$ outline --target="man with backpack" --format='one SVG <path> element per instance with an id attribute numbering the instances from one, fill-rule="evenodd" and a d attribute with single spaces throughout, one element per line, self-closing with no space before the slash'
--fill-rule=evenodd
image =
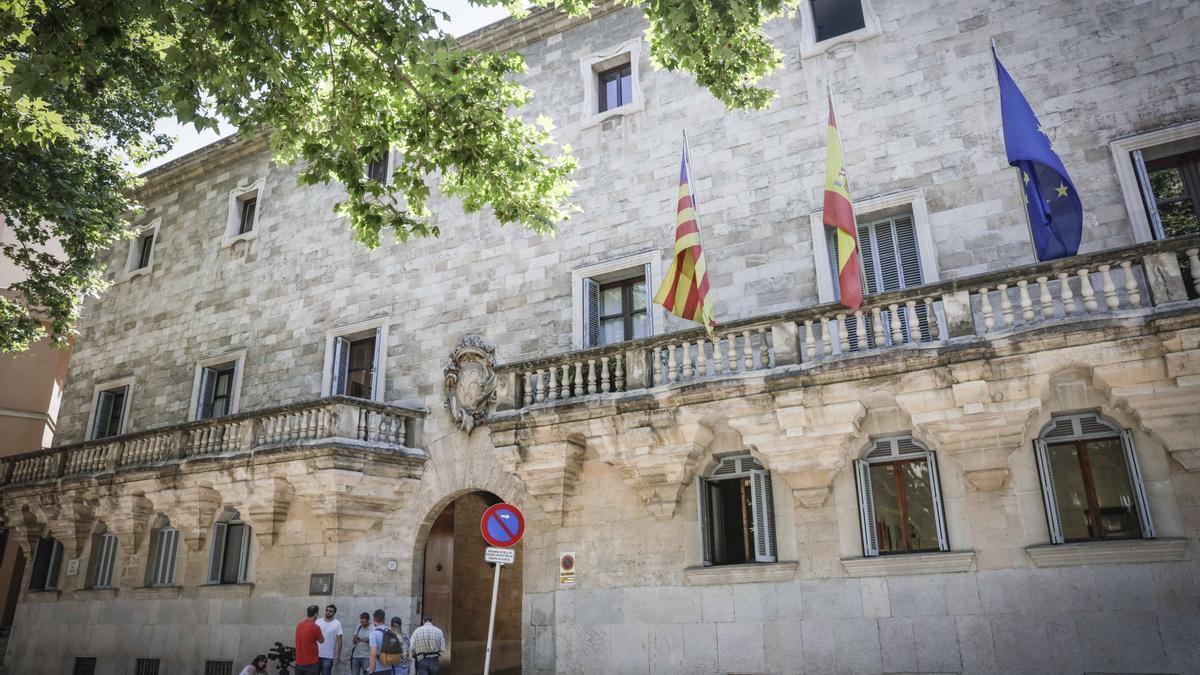
<path id="1" fill-rule="evenodd" d="M 374 623 L 369 640 L 370 650 L 368 669 L 372 673 L 397 673 L 396 666 L 406 660 L 403 639 L 386 626 L 386 614 L 382 609 L 378 609 L 373 612 Z"/>

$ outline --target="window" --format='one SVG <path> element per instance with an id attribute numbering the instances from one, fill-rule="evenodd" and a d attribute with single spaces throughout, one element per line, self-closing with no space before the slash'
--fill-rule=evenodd
<path id="1" fill-rule="evenodd" d="M 696 481 L 698 516 L 700 530 L 702 561 L 705 566 L 759 562 L 774 562 L 776 558 L 773 495 L 770 475 L 757 460 L 747 453 L 722 457 L 715 468 L 706 476 L 698 476 Z"/>
<path id="2" fill-rule="evenodd" d="M 94 408 L 94 416 L 92 428 L 92 439 L 100 439 L 112 437 L 122 434 L 124 430 L 124 424 L 129 402 L 130 385 L 125 385 L 107 389 L 97 392 Z"/>
<path id="3" fill-rule="evenodd" d="M 73 664 L 72 675 L 95 675 L 97 664 L 97 657 L 75 657 Z"/>
<path id="4" fill-rule="evenodd" d="M 233 675 L 233 662 L 226 660 L 206 660 L 204 666 L 204 675 Z"/>
<path id="5" fill-rule="evenodd" d="M 1155 536 L 1131 434 L 1092 412 L 1054 417 L 1035 442 L 1035 451 L 1046 511 L 1051 543 L 1116 539 L 1151 538 Z"/>
<path id="6" fill-rule="evenodd" d="M 1141 242 L 1200 231 L 1200 120 L 1111 141 L 1110 147 L 1135 240 Z"/>
<path id="7" fill-rule="evenodd" d="M 863 295 L 869 295 L 918 286 L 925 283 L 914 222 L 911 212 L 861 223 L 857 225 L 860 254 Z M 832 228 L 826 227 L 829 266 L 834 300 L 840 299 L 840 286 L 837 282 L 838 238 Z M 923 339 L 930 339 L 926 305 L 918 303 L 916 310 Z M 904 338 L 909 337 L 907 312 L 898 312 Z M 866 316 L 868 344 L 875 348 L 871 316 Z M 857 344 L 854 322 L 847 321 L 845 326 L 853 342 Z M 885 337 L 890 343 L 891 335 Z"/>
<path id="8" fill-rule="evenodd" d="M 379 318 L 344 327 L 327 334 L 326 371 L 323 388 L 327 395 L 342 395 L 371 400 L 380 400 L 384 391 L 384 374 L 382 366 L 387 344 L 386 318 Z"/>
<path id="9" fill-rule="evenodd" d="M 159 675 L 160 659 L 156 658 L 137 658 L 135 664 L 135 675 Z"/>
<path id="10" fill-rule="evenodd" d="M 250 527 L 240 520 L 240 515 L 235 511 L 227 512 L 213 526 L 212 546 L 207 580 L 208 584 L 232 584 L 245 583 L 248 559 Z"/>
<path id="11" fill-rule="evenodd" d="M 820 42 L 865 28 L 866 26 L 861 3 L 855 0 L 810 0 L 811 4 L 816 41 Z"/>
<path id="12" fill-rule="evenodd" d="M 802 26 L 800 51 L 802 57 L 806 58 L 820 54 L 832 47 L 844 43 L 861 41 L 880 34 L 880 23 L 871 6 L 871 0 L 807 0 L 798 4 Z"/>
<path id="13" fill-rule="evenodd" d="M 63 546 L 58 540 L 52 537 L 44 537 L 38 540 L 35 552 L 29 590 L 34 591 L 53 590 L 57 589 L 63 553 Z"/>
<path id="14" fill-rule="evenodd" d="M 935 454 L 922 444 L 907 436 L 876 439 L 861 459 L 855 460 L 854 466 L 858 491 L 864 553 L 868 557 L 881 555 L 949 550 Z"/>
<path id="15" fill-rule="evenodd" d="M 126 268 L 126 278 L 148 273 L 152 270 L 154 258 L 154 250 L 161 219 L 156 219 L 150 223 L 141 227 L 136 238 L 129 243 Z"/>
<path id="16" fill-rule="evenodd" d="M 233 388 L 233 383 L 236 370 L 236 363 L 227 363 L 216 366 L 203 368 L 201 379 L 201 399 L 199 404 L 198 419 L 207 419 L 225 416 L 232 411 L 231 407 Z"/>
<path id="17" fill-rule="evenodd" d="M 154 530 L 151 535 L 150 554 L 147 564 L 146 577 L 146 585 L 151 587 L 170 586 L 175 585 L 175 580 L 179 540 L 179 531 L 166 522 Z"/>
<path id="18" fill-rule="evenodd" d="M 629 63 L 598 73 L 598 90 L 599 112 L 604 112 L 633 102 L 632 81 L 632 73 L 631 66 Z"/>
<path id="19" fill-rule="evenodd" d="M 367 164 L 366 171 L 366 177 L 370 180 L 383 184 L 387 184 L 389 179 L 390 156 L 386 153 L 373 159 Z"/>
<path id="20" fill-rule="evenodd" d="M 649 335 L 648 300 L 645 271 L 637 269 L 636 276 L 604 283 L 591 279 L 585 279 L 585 290 L 588 306 L 588 346 L 613 344 Z"/>
<path id="21" fill-rule="evenodd" d="M 260 204 L 264 181 L 260 179 L 253 184 L 240 186 L 229 193 L 229 203 L 227 223 L 223 241 L 224 245 L 231 245 L 238 240 L 255 238 L 261 210 Z"/>
<path id="22" fill-rule="evenodd" d="M 118 541 L 115 535 L 106 532 L 93 535 L 91 552 L 87 577 L 87 588 L 102 589 L 112 588 Z"/>

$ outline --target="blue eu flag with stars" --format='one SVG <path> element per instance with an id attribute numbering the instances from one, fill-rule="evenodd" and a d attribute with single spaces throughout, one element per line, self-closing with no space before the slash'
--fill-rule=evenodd
<path id="1" fill-rule="evenodd" d="M 1029 104 L 998 58 L 994 55 L 999 84 L 1003 129 L 1007 158 L 1010 165 L 1019 168 L 1034 243 L 1038 259 L 1044 261 L 1077 255 L 1082 233 L 1082 206 L 1075 188 L 1065 168 Z"/>

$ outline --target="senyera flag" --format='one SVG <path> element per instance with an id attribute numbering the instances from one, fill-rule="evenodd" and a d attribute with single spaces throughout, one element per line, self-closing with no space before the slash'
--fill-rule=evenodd
<path id="1" fill-rule="evenodd" d="M 829 99 L 828 146 L 823 211 L 823 224 L 835 228 L 838 278 L 841 303 L 848 308 L 857 309 L 862 304 L 862 290 L 857 229 L 848 187 L 844 161 L 833 103 L 831 94 Z"/>
<path id="2" fill-rule="evenodd" d="M 711 336 L 716 326 L 716 321 L 696 214 L 693 193 L 689 179 L 686 140 L 682 158 L 677 207 L 674 255 L 661 285 L 654 298 L 654 302 L 662 306 L 674 315 L 703 325 Z"/>

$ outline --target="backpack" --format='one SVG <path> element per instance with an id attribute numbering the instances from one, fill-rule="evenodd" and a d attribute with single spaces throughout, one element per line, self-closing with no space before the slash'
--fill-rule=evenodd
<path id="1" fill-rule="evenodd" d="M 382 628 L 375 629 L 383 632 L 380 651 L 378 655 L 378 660 L 384 665 L 396 665 L 401 663 L 405 657 L 403 641 L 393 631 Z"/>

